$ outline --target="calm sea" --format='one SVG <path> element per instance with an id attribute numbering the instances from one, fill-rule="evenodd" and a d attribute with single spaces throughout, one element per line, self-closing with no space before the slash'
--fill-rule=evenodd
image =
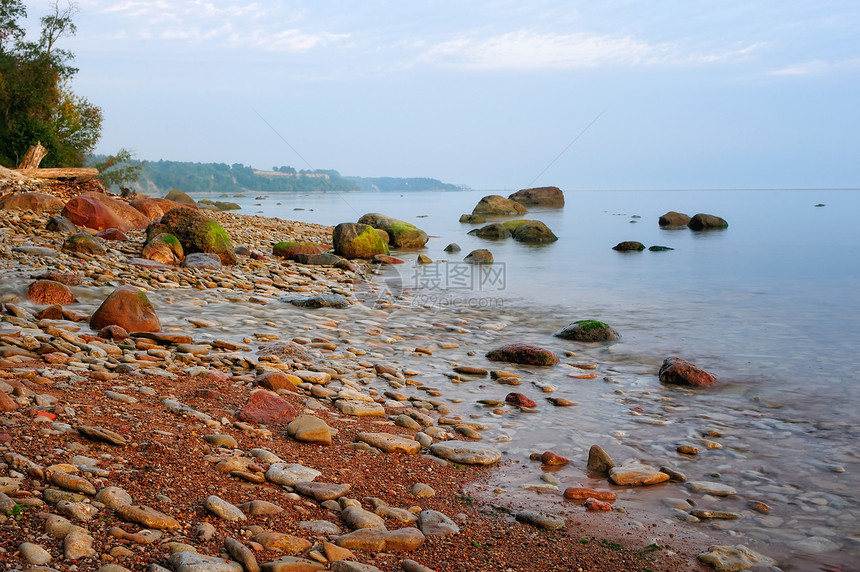
<path id="1" fill-rule="evenodd" d="M 587 416 L 548 412 L 519 423 L 508 420 L 493 427 L 506 438 L 511 454 L 547 446 L 580 459 L 593 441 L 643 460 L 671 462 L 695 479 L 728 483 L 738 490 L 735 500 L 713 501 L 717 508 L 740 511 L 746 517 L 727 526 L 722 523 L 699 525 L 731 530 L 779 560 L 784 570 L 815 570 L 822 564 L 854 566 L 850 556 L 860 554 L 860 511 L 856 494 L 860 464 L 860 374 L 860 232 L 856 226 L 860 192 L 834 190 L 644 191 L 566 192 L 564 209 L 533 209 L 523 217 L 542 220 L 560 237 L 553 245 L 531 246 L 512 241 L 486 241 L 466 234 L 474 227 L 457 222 L 488 192 L 299 194 L 282 193 L 228 198 L 239 203 L 244 213 L 332 225 L 357 219 L 364 213 L 380 212 L 414 223 L 433 237 L 422 252 L 435 260 L 450 260 L 444 272 L 451 272 L 471 249 L 487 248 L 493 253 L 498 273 L 489 287 L 437 289 L 422 281 L 414 263 L 417 252 L 393 252 L 408 262 L 396 270 L 405 288 L 426 305 L 421 312 L 426 322 L 453 316 L 488 327 L 479 342 L 527 340 L 599 362 L 606 381 L 570 381 L 571 368 L 540 374 L 540 380 L 557 386 L 556 396 L 601 403 Z M 661 386 L 654 376 L 663 358 L 679 355 L 721 376 L 719 387 L 695 393 Z M 552 337 L 554 330 L 586 317 L 608 322 L 622 334 L 622 340 L 609 346 L 584 347 Z M 730 223 L 726 231 L 661 230 L 656 219 L 668 210 L 719 215 Z M 707 432 L 724 445 L 722 450 L 696 460 L 675 458 L 674 447 L 681 442 L 700 440 Z M 626 239 L 673 248 L 664 252 L 617 253 L 611 247 Z M 745 509 L 745 500 L 765 500 L 774 510 L 765 516 Z M 450 255 L 442 250 L 450 243 L 460 244 L 462 252 Z"/>

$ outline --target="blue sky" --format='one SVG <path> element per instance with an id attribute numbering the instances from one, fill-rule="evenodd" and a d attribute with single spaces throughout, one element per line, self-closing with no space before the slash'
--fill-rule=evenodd
<path id="1" fill-rule="evenodd" d="M 481 189 L 515 189 L 533 185 L 555 185 L 569 190 L 626 189 L 860 187 L 860 3 L 854 1 L 619 0 L 581 1 L 295 1 L 78 0 L 77 36 L 62 42 L 77 55 L 73 89 L 104 109 L 106 120 L 98 152 L 111 153 L 124 146 L 144 159 L 239 163 L 266 169 L 276 165 L 329 169 L 360 176 L 428 176 Z M 26 2 L 31 21 L 49 11 L 49 0 Z M 550 163 L 599 115 L 599 119 L 549 167 Z"/>

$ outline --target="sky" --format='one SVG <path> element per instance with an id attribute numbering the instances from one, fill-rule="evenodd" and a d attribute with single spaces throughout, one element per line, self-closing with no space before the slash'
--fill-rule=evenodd
<path id="1" fill-rule="evenodd" d="M 860 3 L 855 0 L 617 0 L 295 1 L 77 0 L 77 34 L 60 45 L 76 54 L 73 90 L 104 110 L 103 136 L 95 152 L 110 154 L 127 147 L 140 159 L 240 163 L 263 169 L 284 165 L 302 169 L 335 169 L 344 175 L 434 178 L 479 189 L 509 189 L 553 185 L 566 189 L 860 188 Z M 52 0 L 27 1 L 28 27 L 36 31 L 39 17 L 51 11 Z"/>

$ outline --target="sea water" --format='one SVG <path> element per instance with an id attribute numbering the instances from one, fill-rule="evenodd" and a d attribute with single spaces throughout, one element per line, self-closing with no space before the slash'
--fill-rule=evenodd
<path id="1" fill-rule="evenodd" d="M 540 415 L 496 417 L 474 406 L 465 410 L 488 425 L 487 436 L 504 445 L 507 456 L 522 458 L 546 448 L 581 462 L 566 476 L 588 487 L 602 484 L 580 470 L 589 446 L 596 442 L 619 457 L 672 465 L 693 478 L 734 486 L 738 493 L 727 499 L 698 498 L 700 506 L 739 512 L 743 520 L 689 525 L 728 531 L 779 560 L 784 570 L 816 570 L 822 564 L 851 566 L 860 549 L 860 505 L 857 500 L 860 424 L 860 382 L 857 353 L 860 342 L 860 233 L 854 223 L 860 192 L 832 190 L 760 191 L 661 191 L 567 192 L 564 209 L 533 209 L 521 218 L 543 220 L 560 240 L 539 247 L 508 240 L 488 241 L 466 234 L 478 226 L 458 223 L 488 191 L 312 194 L 279 193 L 229 198 L 242 206 L 243 213 L 334 225 L 376 211 L 411 222 L 432 236 L 422 253 L 441 263 L 436 270 L 448 279 L 462 268 L 462 257 L 476 247 L 492 251 L 496 275 L 482 283 L 430 282 L 415 261 L 418 251 L 393 251 L 408 262 L 388 269 L 378 279 L 383 291 L 395 284 L 407 294 L 401 310 L 390 311 L 388 327 L 412 332 L 437 322 L 462 325 L 459 363 L 488 366 L 482 355 L 494 345 L 526 340 L 598 365 L 600 376 L 592 381 L 573 378 L 575 367 L 524 368 L 524 384 L 517 390 L 539 400 L 543 386 L 582 405 L 564 409 L 542 404 Z M 715 388 L 694 391 L 662 386 L 655 374 L 667 356 L 681 356 L 720 376 Z M 623 334 L 617 343 L 584 345 L 552 337 L 553 332 L 578 319 L 600 319 Z M 659 228 L 657 218 L 668 210 L 719 215 L 729 222 L 728 229 L 702 232 Z M 437 376 L 446 396 L 503 398 L 508 388 L 493 388 L 490 382 L 456 385 Z M 639 494 L 661 518 L 659 496 L 696 497 L 683 487 Z M 628 239 L 673 250 L 618 253 L 611 246 Z M 676 445 L 694 443 L 703 451 L 695 460 L 675 453 Z M 765 515 L 747 509 L 747 500 L 765 501 L 773 510 Z M 539 478 L 537 467 L 519 477 L 525 487 Z M 448 254 L 443 248 L 456 242 L 463 250 Z"/>

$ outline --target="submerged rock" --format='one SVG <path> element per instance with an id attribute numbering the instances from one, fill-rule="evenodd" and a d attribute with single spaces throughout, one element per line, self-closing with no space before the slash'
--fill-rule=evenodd
<path id="1" fill-rule="evenodd" d="M 519 242 L 530 243 L 546 243 L 558 241 L 558 237 L 541 221 L 532 220 L 518 226 L 513 232 L 513 238 Z"/>
<path id="2" fill-rule="evenodd" d="M 557 187 L 553 186 L 542 187 L 523 189 L 509 195 L 508 198 L 526 206 L 535 206 L 559 208 L 563 207 L 565 203 L 563 191 Z"/>
<path id="3" fill-rule="evenodd" d="M 637 252 L 645 250 L 645 245 L 640 242 L 634 241 L 624 241 L 615 245 L 612 249 L 621 252 L 628 252 L 635 251 Z"/>
<path id="4" fill-rule="evenodd" d="M 669 357 L 664 360 L 658 373 L 659 380 L 665 383 L 683 385 L 689 385 L 697 387 L 708 387 L 714 385 L 717 379 L 714 375 L 681 358 L 675 357 Z"/>
<path id="5" fill-rule="evenodd" d="M 549 366 L 559 364 L 559 357 L 551 351 L 532 344 L 522 343 L 512 343 L 490 351 L 485 355 L 489 360 L 530 365 Z"/>
<path id="6" fill-rule="evenodd" d="M 429 239 L 428 235 L 422 230 L 410 223 L 379 213 L 369 213 L 362 216 L 357 222 L 361 224 L 366 224 L 378 229 L 384 230 L 389 235 L 389 243 L 392 247 L 399 248 L 420 248 L 424 246 Z"/>
<path id="7" fill-rule="evenodd" d="M 489 195 L 482 198 L 474 208 L 471 215 L 487 215 L 504 216 L 525 214 L 527 210 L 523 205 L 513 200 L 497 195 Z"/>
<path id="8" fill-rule="evenodd" d="M 554 336 L 566 339 L 584 342 L 611 341 L 617 340 L 621 337 L 619 333 L 604 322 L 596 320 L 579 320 L 556 332 Z"/>
<path id="9" fill-rule="evenodd" d="M 475 465 L 488 465 L 497 463 L 501 458 L 501 452 L 494 447 L 476 442 L 451 440 L 453 441 L 445 441 L 432 444 L 430 448 L 432 454 L 456 463 Z"/>
<path id="10" fill-rule="evenodd" d="M 710 565 L 719 572 L 734 572 L 749 569 L 755 567 L 776 566 L 777 562 L 771 558 L 762 555 L 740 544 L 735 546 L 719 545 L 710 546 L 707 551 L 698 555 L 698 560 L 702 562 Z"/>
<path id="11" fill-rule="evenodd" d="M 728 222 L 718 216 L 700 213 L 693 216 L 687 224 L 687 227 L 693 230 L 705 230 L 724 229 L 728 227 Z"/>
<path id="12" fill-rule="evenodd" d="M 476 249 L 471 252 L 464 258 L 464 262 L 471 264 L 493 264 L 493 255 L 489 250 L 485 249 Z"/>
<path id="13" fill-rule="evenodd" d="M 464 214 L 460 216 L 459 222 L 466 224 L 482 224 L 486 223 L 486 217 L 482 215 L 472 214 Z"/>
<path id="14" fill-rule="evenodd" d="M 658 222 L 659 226 L 664 227 L 677 227 L 675 228 L 685 227 L 690 221 L 691 217 L 683 213 L 672 211 L 670 211 L 659 217 Z"/>
<path id="15" fill-rule="evenodd" d="M 476 236 L 479 238 L 490 240 L 502 240 L 511 236 L 511 232 L 507 229 L 505 225 L 500 223 L 493 223 L 471 231 L 468 234 Z"/>

